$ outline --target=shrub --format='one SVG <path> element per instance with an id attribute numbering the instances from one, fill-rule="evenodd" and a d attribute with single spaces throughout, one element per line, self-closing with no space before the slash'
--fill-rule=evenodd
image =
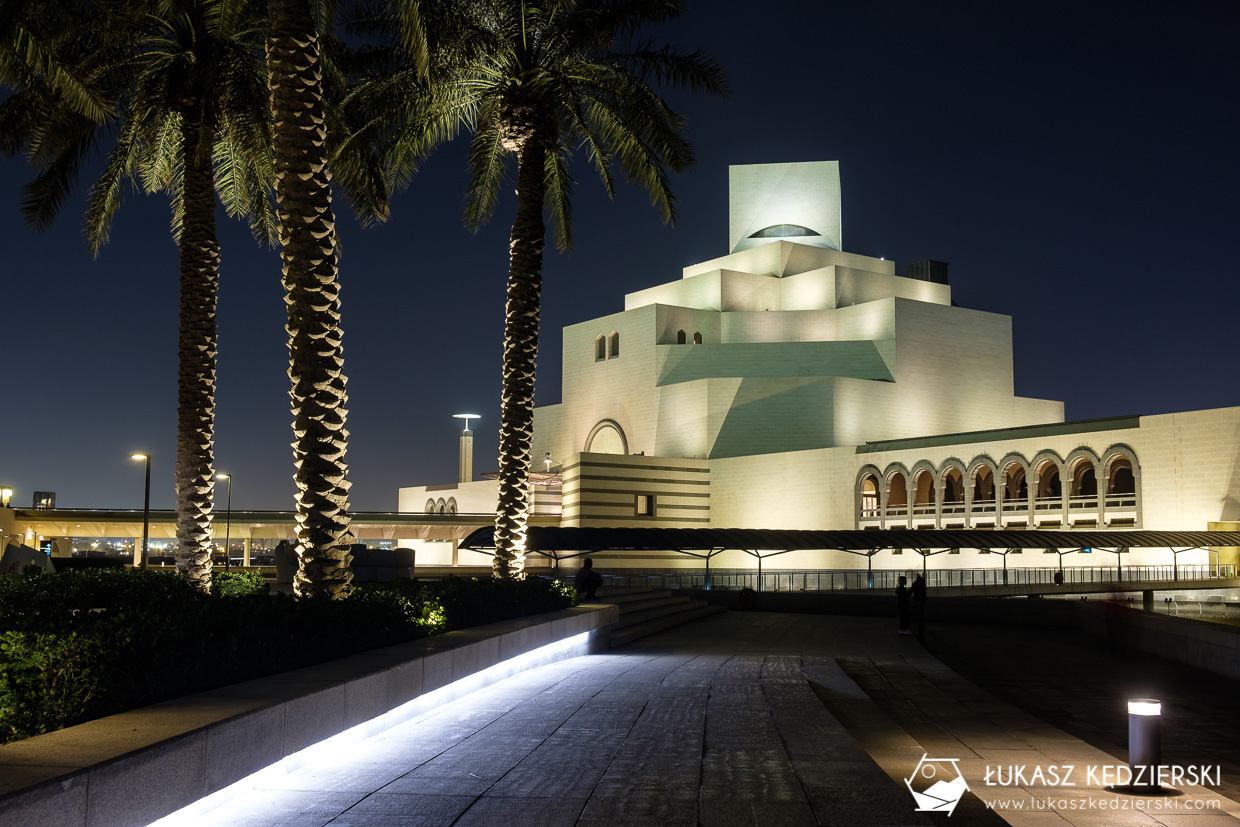
<path id="1" fill-rule="evenodd" d="M 225 597 L 248 595 L 266 595 L 269 591 L 269 586 L 260 572 L 248 570 L 225 570 L 212 572 L 211 593 L 218 596 Z"/>
<path id="2" fill-rule="evenodd" d="M 31 572 L 0 577 L 0 744 L 185 694 L 319 662 L 444 631 L 571 606 L 571 591 L 553 581 L 532 579 L 521 582 L 455 578 L 439 581 L 405 581 L 357 590 L 347 601 L 268 594 L 261 577 L 247 572 L 213 572 L 212 594 L 204 594 L 177 573 L 128 568 L 70 571 L 54 574 Z"/>

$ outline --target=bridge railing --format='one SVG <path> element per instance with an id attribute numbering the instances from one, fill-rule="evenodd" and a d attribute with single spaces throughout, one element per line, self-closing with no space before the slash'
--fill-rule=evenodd
<path id="1" fill-rule="evenodd" d="M 615 587 L 632 586 L 666 589 L 689 589 L 693 588 L 736 589 L 750 588 L 759 591 L 827 591 L 856 589 L 893 590 L 899 577 L 904 575 L 910 584 L 921 568 L 914 565 L 906 569 L 881 569 L 871 573 L 864 570 L 783 570 L 758 572 L 752 569 L 700 568 L 627 570 L 603 574 L 605 583 Z M 973 587 L 1015 585 L 1052 585 L 1060 569 L 1056 567 L 1009 568 L 931 569 L 924 573 L 929 587 Z M 1141 582 L 1176 580 L 1177 573 L 1172 565 L 1149 566 L 1145 565 L 1123 566 L 1120 573 L 1115 565 L 1086 567 L 1066 567 L 1062 570 L 1064 584 L 1100 583 L 1132 583 L 1135 590 Z M 1178 579 L 1183 582 L 1237 577 L 1237 565 L 1186 564 L 1178 566 Z"/>

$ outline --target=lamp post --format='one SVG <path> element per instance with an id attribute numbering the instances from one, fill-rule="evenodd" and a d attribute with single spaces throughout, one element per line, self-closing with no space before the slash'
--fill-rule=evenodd
<path id="1" fill-rule="evenodd" d="M 0 488 L 0 507 L 8 508 L 13 494 L 13 489 L 9 487 Z"/>
<path id="2" fill-rule="evenodd" d="M 230 531 L 231 509 L 231 486 L 232 480 L 231 475 L 222 473 L 216 475 L 217 480 L 228 480 L 226 515 L 226 535 L 224 547 L 225 553 L 225 568 L 230 568 L 230 556 L 229 547 Z"/>
<path id="3" fill-rule="evenodd" d="M 144 512 L 144 526 L 140 568 L 144 570 L 148 568 L 149 517 L 150 509 L 150 467 L 151 459 L 149 454 L 131 454 L 131 459 L 145 461 Z"/>

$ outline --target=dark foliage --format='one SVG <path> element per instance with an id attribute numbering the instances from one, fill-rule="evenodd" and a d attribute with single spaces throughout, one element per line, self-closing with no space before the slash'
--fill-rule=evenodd
<path id="1" fill-rule="evenodd" d="M 268 595 L 260 577 L 240 572 L 215 572 L 212 594 L 204 594 L 176 573 L 124 568 L 42 574 L 32 571 L 0 578 L 0 744 L 197 691 L 317 663 L 368 649 L 516 616 L 565 608 L 573 600 L 550 581 L 503 582 L 452 578 L 446 581 L 408 582 L 361 590 L 347 600 Z"/>

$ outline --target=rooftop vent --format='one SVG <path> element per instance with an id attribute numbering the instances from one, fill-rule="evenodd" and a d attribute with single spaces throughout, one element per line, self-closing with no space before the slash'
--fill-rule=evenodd
<path id="1" fill-rule="evenodd" d="M 907 278 L 945 285 L 949 284 L 948 275 L 948 263 L 929 260 L 924 260 L 907 264 L 905 268 L 905 274 Z"/>

